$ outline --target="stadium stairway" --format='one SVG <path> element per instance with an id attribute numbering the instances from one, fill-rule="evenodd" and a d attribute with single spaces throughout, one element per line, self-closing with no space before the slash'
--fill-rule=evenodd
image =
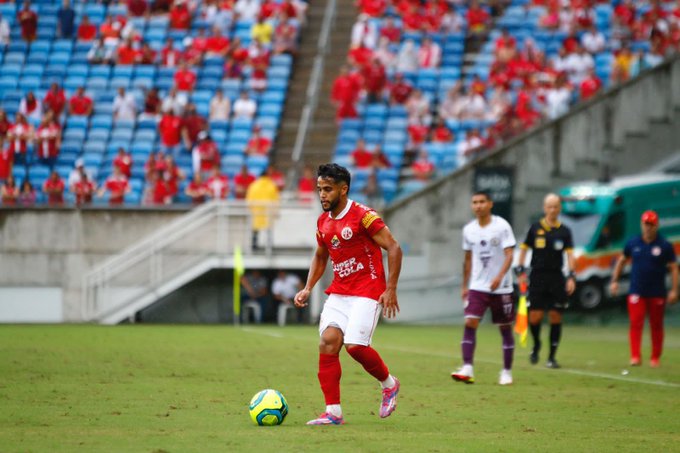
<path id="1" fill-rule="evenodd" d="M 303 162 L 314 165 L 329 161 L 332 157 L 337 131 L 335 120 L 335 108 L 330 101 L 330 92 L 332 84 L 341 67 L 346 61 L 345 55 L 349 45 L 350 35 L 349 31 L 356 19 L 356 9 L 352 0 L 337 0 L 335 16 L 330 36 L 330 51 L 326 54 L 321 88 L 320 88 L 317 108 L 311 124 L 303 154 Z M 311 2 L 308 11 L 308 24 L 300 45 L 300 51 L 294 67 L 277 144 L 277 151 L 274 157 L 276 164 L 285 172 L 289 167 L 302 112 L 305 102 L 306 93 L 317 48 L 326 2 Z"/>

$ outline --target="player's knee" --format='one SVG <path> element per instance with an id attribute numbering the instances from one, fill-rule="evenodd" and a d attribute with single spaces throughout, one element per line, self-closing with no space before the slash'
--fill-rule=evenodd
<path id="1" fill-rule="evenodd" d="M 544 312 L 541 310 L 533 310 L 529 312 L 529 323 L 532 324 L 540 324 L 542 321 L 544 316 Z"/>
<path id="2" fill-rule="evenodd" d="M 343 337 L 341 329 L 330 327 L 325 329 L 321 336 L 320 340 L 319 349 L 321 353 L 330 354 L 335 354 L 339 353 L 343 343 Z"/>
<path id="3" fill-rule="evenodd" d="M 359 356 L 361 356 L 362 352 L 367 349 L 367 346 L 360 345 L 356 344 L 349 344 L 344 346 L 349 355 L 355 358 Z"/>
<path id="4" fill-rule="evenodd" d="M 551 324 L 560 324 L 562 321 L 562 314 L 558 311 L 550 311 L 549 315 L 549 319 Z"/>
<path id="5" fill-rule="evenodd" d="M 476 329 L 479 325 L 479 319 L 475 318 L 466 318 L 465 321 L 465 327 Z"/>

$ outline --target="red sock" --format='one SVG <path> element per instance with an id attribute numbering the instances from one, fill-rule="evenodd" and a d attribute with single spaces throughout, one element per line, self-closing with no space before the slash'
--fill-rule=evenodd
<path id="1" fill-rule="evenodd" d="M 319 354 L 319 366 L 318 377 L 323 394 L 324 394 L 326 405 L 336 404 L 340 404 L 340 381 L 342 372 L 338 354 Z"/>
<path id="2" fill-rule="evenodd" d="M 366 371 L 378 380 L 382 382 L 389 377 L 389 372 L 387 367 L 377 352 L 369 346 L 356 345 L 347 349 L 349 354 L 358 362 L 363 366 Z"/>
<path id="3" fill-rule="evenodd" d="M 663 319 L 664 321 L 665 300 L 662 298 L 651 298 L 649 308 L 650 327 L 651 331 L 652 349 L 651 359 L 656 360 L 660 359 L 662 352 L 664 333 Z"/>
<path id="4" fill-rule="evenodd" d="M 645 315 L 646 309 L 644 300 L 638 296 L 634 295 L 630 295 L 628 298 L 628 308 L 630 324 L 629 331 L 629 335 L 631 359 L 640 359 L 641 355 L 640 354 L 642 335 L 644 326 Z"/>

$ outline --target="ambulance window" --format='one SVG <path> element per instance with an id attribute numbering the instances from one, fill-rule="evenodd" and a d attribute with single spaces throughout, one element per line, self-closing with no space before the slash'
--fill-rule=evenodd
<path id="1" fill-rule="evenodd" d="M 624 226 L 625 216 L 623 212 L 617 212 L 609 216 L 602 230 L 596 246 L 598 248 L 603 248 L 620 243 L 624 238 Z"/>

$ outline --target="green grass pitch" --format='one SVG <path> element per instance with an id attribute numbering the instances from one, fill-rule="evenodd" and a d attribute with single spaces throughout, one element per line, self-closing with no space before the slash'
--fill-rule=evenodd
<path id="1" fill-rule="evenodd" d="M 651 369 L 646 365 L 623 374 L 627 361 L 626 327 L 565 327 L 559 358 L 565 368 L 555 371 L 527 364 L 528 349 L 516 348 L 515 384 L 504 388 L 496 384 L 501 361 L 501 337 L 492 326 L 484 325 L 478 335 L 474 386 L 452 382 L 448 374 L 459 364 L 462 327 L 379 326 L 373 343 L 403 385 L 397 409 L 389 419 L 378 418 L 380 387 L 343 351 L 342 397 L 346 426 L 308 427 L 304 424 L 323 410 L 323 399 L 316 379 L 318 334 L 315 327 L 140 326 L 0 326 L 0 452 L 178 452 L 261 451 L 460 452 L 566 451 L 658 452 L 680 451 L 680 328 L 667 328 L 666 346 L 661 369 Z M 283 425 L 276 427 L 254 427 L 248 416 L 248 401 L 259 389 L 278 388 L 287 398 L 291 410 Z M 643 351 L 650 351 L 647 330 Z"/>

